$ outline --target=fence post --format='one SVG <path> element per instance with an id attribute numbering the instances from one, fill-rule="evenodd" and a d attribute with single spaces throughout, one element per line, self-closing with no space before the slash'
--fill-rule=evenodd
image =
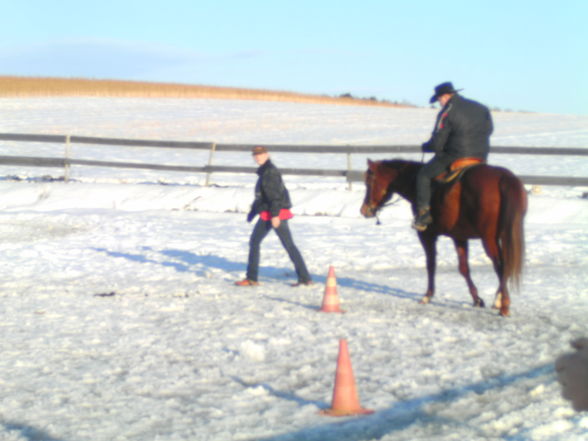
<path id="1" fill-rule="evenodd" d="M 211 148 L 209 154 L 208 166 L 212 166 L 215 150 L 216 152 L 216 143 L 212 142 Z M 210 177 L 212 173 L 211 171 L 208 171 L 206 175 L 205 186 L 209 186 L 210 181 Z"/>
<path id="2" fill-rule="evenodd" d="M 69 181 L 70 171 L 70 161 L 69 161 L 71 154 L 71 135 L 66 135 L 65 145 L 64 162 L 64 181 L 67 182 Z"/>
<path id="3" fill-rule="evenodd" d="M 347 172 L 348 190 L 351 191 L 352 189 L 352 182 L 350 178 L 352 169 L 351 153 L 349 151 L 347 154 Z"/>

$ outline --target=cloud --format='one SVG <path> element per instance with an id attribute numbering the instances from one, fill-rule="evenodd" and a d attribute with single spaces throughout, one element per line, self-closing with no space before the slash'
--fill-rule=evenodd
<path id="1" fill-rule="evenodd" d="M 248 51 L 226 54 L 214 55 L 175 47 L 152 44 L 112 40 L 91 40 L 57 41 L 15 48 L 0 48 L 0 58 L 1 74 L 10 75 L 101 78 L 132 79 L 144 79 L 157 76 L 163 72 L 188 71 L 195 73 L 199 68 L 227 61 L 227 59 L 247 59 L 261 57 L 262 53 L 258 51 Z"/>

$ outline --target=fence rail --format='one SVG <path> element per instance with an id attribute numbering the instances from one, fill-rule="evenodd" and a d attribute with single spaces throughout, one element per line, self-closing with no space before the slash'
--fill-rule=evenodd
<path id="1" fill-rule="evenodd" d="M 212 165 L 215 152 L 249 152 L 254 144 L 218 144 L 211 142 L 200 142 L 130 139 L 58 135 L 0 133 L 0 140 L 7 141 L 43 143 L 78 144 L 105 145 L 130 147 L 185 149 L 205 150 L 210 152 L 208 165 L 200 166 L 186 166 L 76 159 L 66 156 L 62 158 L 19 156 L 0 156 L 0 165 L 13 166 L 52 167 L 65 169 L 67 178 L 69 168 L 74 165 L 166 171 L 192 173 L 250 173 L 256 171 L 255 167 L 221 166 Z M 420 153 L 421 147 L 413 145 L 370 146 L 294 145 L 268 145 L 269 150 L 276 152 L 330 154 L 347 154 L 349 159 L 351 154 Z M 564 147 L 550 148 L 544 147 L 492 146 L 492 154 L 549 155 L 558 155 L 588 156 L 588 148 L 576 148 Z M 348 168 L 344 170 L 302 169 L 281 168 L 282 173 L 290 175 L 343 177 L 350 183 L 363 180 L 363 172 L 352 170 L 348 158 Z M 519 176 L 525 184 L 537 185 L 588 186 L 588 177 L 538 176 L 530 175 L 528 176 Z"/>

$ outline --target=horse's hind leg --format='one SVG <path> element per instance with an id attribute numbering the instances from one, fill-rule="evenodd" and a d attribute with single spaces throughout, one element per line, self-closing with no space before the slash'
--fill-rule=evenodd
<path id="1" fill-rule="evenodd" d="M 468 288 L 473 300 L 473 307 L 484 307 L 485 305 L 483 300 L 478 296 L 478 292 L 477 288 L 473 282 L 471 278 L 469 265 L 468 258 L 469 253 L 468 242 L 467 240 L 460 240 L 454 239 L 455 246 L 458 257 L 458 265 L 459 271 L 466 281 Z"/>
<path id="2" fill-rule="evenodd" d="M 505 317 L 510 315 L 510 296 L 506 284 L 501 279 L 500 285 L 497 291 L 493 308 L 500 310 L 500 315 Z"/>
<path id="3" fill-rule="evenodd" d="M 504 279 L 503 263 L 500 257 L 500 248 L 497 241 L 491 241 L 483 239 L 482 241 L 486 253 L 493 263 L 494 269 L 499 281 L 499 287 L 498 287 L 493 308 L 495 309 L 499 309 L 501 316 L 509 316 L 510 298 L 506 282 Z"/>

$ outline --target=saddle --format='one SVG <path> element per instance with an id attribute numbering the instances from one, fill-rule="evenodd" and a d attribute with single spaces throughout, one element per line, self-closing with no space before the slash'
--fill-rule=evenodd
<path id="1" fill-rule="evenodd" d="M 464 172 L 470 168 L 487 162 L 483 159 L 471 157 L 467 157 L 458 159 L 451 163 L 447 171 L 443 172 L 434 178 L 434 181 L 445 184 L 459 179 Z"/>

